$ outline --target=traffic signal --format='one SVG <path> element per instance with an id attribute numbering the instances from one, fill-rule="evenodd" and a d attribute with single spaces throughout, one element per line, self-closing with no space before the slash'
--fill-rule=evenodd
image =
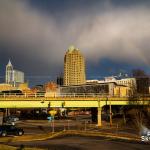
<path id="1" fill-rule="evenodd" d="M 65 102 L 62 102 L 62 108 L 64 108 L 65 104 Z"/>
<path id="2" fill-rule="evenodd" d="M 51 105 L 49 101 L 48 106 L 48 108 L 50 108 L 50 104 Z"/>

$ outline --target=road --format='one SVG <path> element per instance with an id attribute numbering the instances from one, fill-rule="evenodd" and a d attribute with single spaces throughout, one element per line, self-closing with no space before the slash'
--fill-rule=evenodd
<path id="1" fill-rule="evenodd" d="M 68 119 L 56 120 L 55 118 L 54 123 L 54 130 L 56 131 L 71 130 L 81 130 L 85 128 L 85 121 L 86 123 L 86 127 L 89 126 L 96 126 L 95 124 L 93 125 L 87 122 L 91 121 L 91 116 L 89 115 L 79 115 L 81 116 L 73 117 L 69 117 Z M 53 121 L 49 122 L 47 121 L 49 120 L 21 120 L 16 123 L 16 126 L 23 128 L 25 132 L 25 134 L 42 134 L 52 132 L 53 128 Z"/>
<path id="2" fill-rule="evenodd" d="M 29 147 L 42 148 L 52 150 L 101 150 L 121 150 L 148 150 L 150 149 L 150 145 L 146 144 L 139 143 L 127 141 L 123 141 L 113 140 L 108 138 L 92 137 L 71 136 L 64 136 L 66 137 L 62 137 L 49 140 L 42 141 L 26 142 L 21 142 L 9 143 L 9 145 L 19 147 L 22 145 L 25 147 Z"/>
<path id="3" fill-rule="evenodd" d="M 23 128 L 24 131 L 26 135 L 33 134 L 43 134 L 52 132 L 53 128 L 53 121 L 51 122 L 46 121 L 48 120 L 23 120 L 25 121 L 20 121 L 15 125 L 22 128 Z M 61 131 L 71 129 L 77 129 L 82 127 L 83 129 L 84 127 L 84 123 L 75 121 L 73 120 L 55 120 L 54 123 L 54 131 Z"/>
<path id="4" fill-rule="evenodd" d="M 2 143 L 5 144 L 20 147 L 22 144 L 26 147 L 35 147 L 53 150 L 92 150 L 90 149 L 97 150 L 101 149 L 104 150 L 115 150 L 119 149 L 124 150 L 148 150 L 150 149 L 150 145 L 146 144 L 143 144 L 135 142 L 129 142 L 125 141 L 113 140 L 109 138 L 99 137 L 87 137 L 75 136 L 71 136 L 67 136 L 53 139 L 46 140 L 44 141 L 24 142 Z M 43 134 L 48 133 L 52 131 L 52 123 L 51 123 L 46 120 L 20 120 L 16 125 L 24 129 L 26 135 L 30 135 L 31 134 L 36 136 L 38 134 Z M 76 129 L 85 130 L 85 126 L 83 118 L 80 120 L 81 119 L 71 120 L 55 120 L 55 131 L 60 131 L 64 130 L 64 126 L 66 130 L 71 129 Z M 101 131 L 101 130 L 107 133 L 109 132 L 116 133 L 116 129 L 100 129 L 96 128 L 94 124 L 86 124 L 92 127 L 91 129 L 94 131 Z M 89 130 L 88 126 L 87 126 L 87 130 Z M 122 132 L 121 130 L 117 133 Z M 132 131 L 129 131 L 130 135 L 131 134 L 130 132 Z M 135 133 L 132 134 L 135 135 Z"/>
<path id="5" fill-rule="evenodd" d="M 108 133 L 114 133 L 129 134 L 134 136 L 139 134 L 135 131 L 137 130 L 129 129 L 122 129 L 124 128 L 117 129 L 116 127 L 110 128 L 110 126 L 107 126 L 102 128 L 98 128 L 97 129 L 96 124 L 87 123 L 87 121 L 85 125 L 85 121 L 83 119 L 81 120 L 55 120 L 54 123 L 54 131 L 59 131 L 68 130 L 80 130 L 97 131 L 102 131 Z M 26 135 L 33 134 L 43 134 L 52 132 L 53 128 L 53 123 L 46 120 L 21 120 L 23 121 L 19 121 L 16 125 L 24 129 Z"/>

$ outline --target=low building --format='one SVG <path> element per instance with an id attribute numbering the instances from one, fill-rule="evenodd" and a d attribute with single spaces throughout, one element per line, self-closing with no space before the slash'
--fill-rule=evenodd
<path id="1" fill-rule="evenodd" d="M 115 84 L 116 83 L 105 83 L 101 84 L 97 83 L 93 83 L 91 84 L 76 85 L 68 86 L 64 86 L 60 87 L 60 93 L 63 94 L 70 94 L 74 95 L 72 94 L 81 95 L 90 95 L 94 94 L 107 95 L 113 95 L 113 88 Z"/>
<path id="2" fill-rule="evenodd" d="M 124 79 L 116 80 L 116 83 L 119 85 L 124 85 L 133 89 L 136 89 L 136 85 L 137 87 L 136 83 L 136 79 L 134 78 L 122 78 Z"/>
<path id="3" fill-rule="evenodd" d="M 104 80 L 87 80 L 87 83 L 93 83 L 104 84 L 113 83 L 117 83 L 115 84 L 119 86 L 117 88 L 115 85 L 114 89 L 115 87 L 114 91 L 116 91 L 118 89 L 123 90 L 121 91 L 125 90 L 125 88 L 130 91 L 130 94 L 133 94 L 137 92 L 137 80 L 134 78 L 121 78 L 121 79 L 114 76 L 109 76 L 111 77 L 105 77 Z"/>
<path id="4" fill-rule="evenodd" d="M 29 85 L 28 87 L 28 83 L 22 83 L 20 84 L 19 85 L 18 90 L 24 91 L 29 90 L 30 90 Z"/>
<path id="5" fill-rule="evenodd" d="M 123 97 L 132 96 L 133 95 L 132 91 L 133 92 L 131 88 L 126 86 L 121 85 L 118 85 L 114 86 L 114 96 L 119 97 Z"/>
<path id="6" fill-rule="evenodd" d="M 10 84 L 2 83 L 0 85 L 0 91 L 8 91 L 15 90 L 17 89 Z"/>
<path id="7" fill-rule="evenodd" d="M 100 81 L 98 80 L 94 79 L 96 80 L 86 80 L 86 84 L 97 83 Z"/>

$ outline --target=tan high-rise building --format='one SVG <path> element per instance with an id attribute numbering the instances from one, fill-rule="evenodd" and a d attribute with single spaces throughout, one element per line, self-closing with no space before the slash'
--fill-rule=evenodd
<path id="1" fill-rule="evenodd" d="M 84 84 L 86 83 L 85 66 L 85 62 L 84 58 L 80 52 L 80 50 L 75 48 L 73 47 L 75 46 L 71 46 L 66 53 L 64 59 L 64 85 L 79 85 Z"/>

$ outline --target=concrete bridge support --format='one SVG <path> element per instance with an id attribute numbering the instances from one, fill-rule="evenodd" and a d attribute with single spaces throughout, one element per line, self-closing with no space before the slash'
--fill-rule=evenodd
<path id="1" fill-rule="evenodd" d="M 6 117 L 10 115 L 10 109 L 8 108 L 7 107 L 4 111 L 4 116 Z"/>
<path id="2" fill-rule="evenodd" d="M 101 114 L 102 108 L 103 107 L 98 107 L 97 116 L 98 127 L 101 127 L 102 125 L 102 119 L 101 115 L 103 114 Z"/>

